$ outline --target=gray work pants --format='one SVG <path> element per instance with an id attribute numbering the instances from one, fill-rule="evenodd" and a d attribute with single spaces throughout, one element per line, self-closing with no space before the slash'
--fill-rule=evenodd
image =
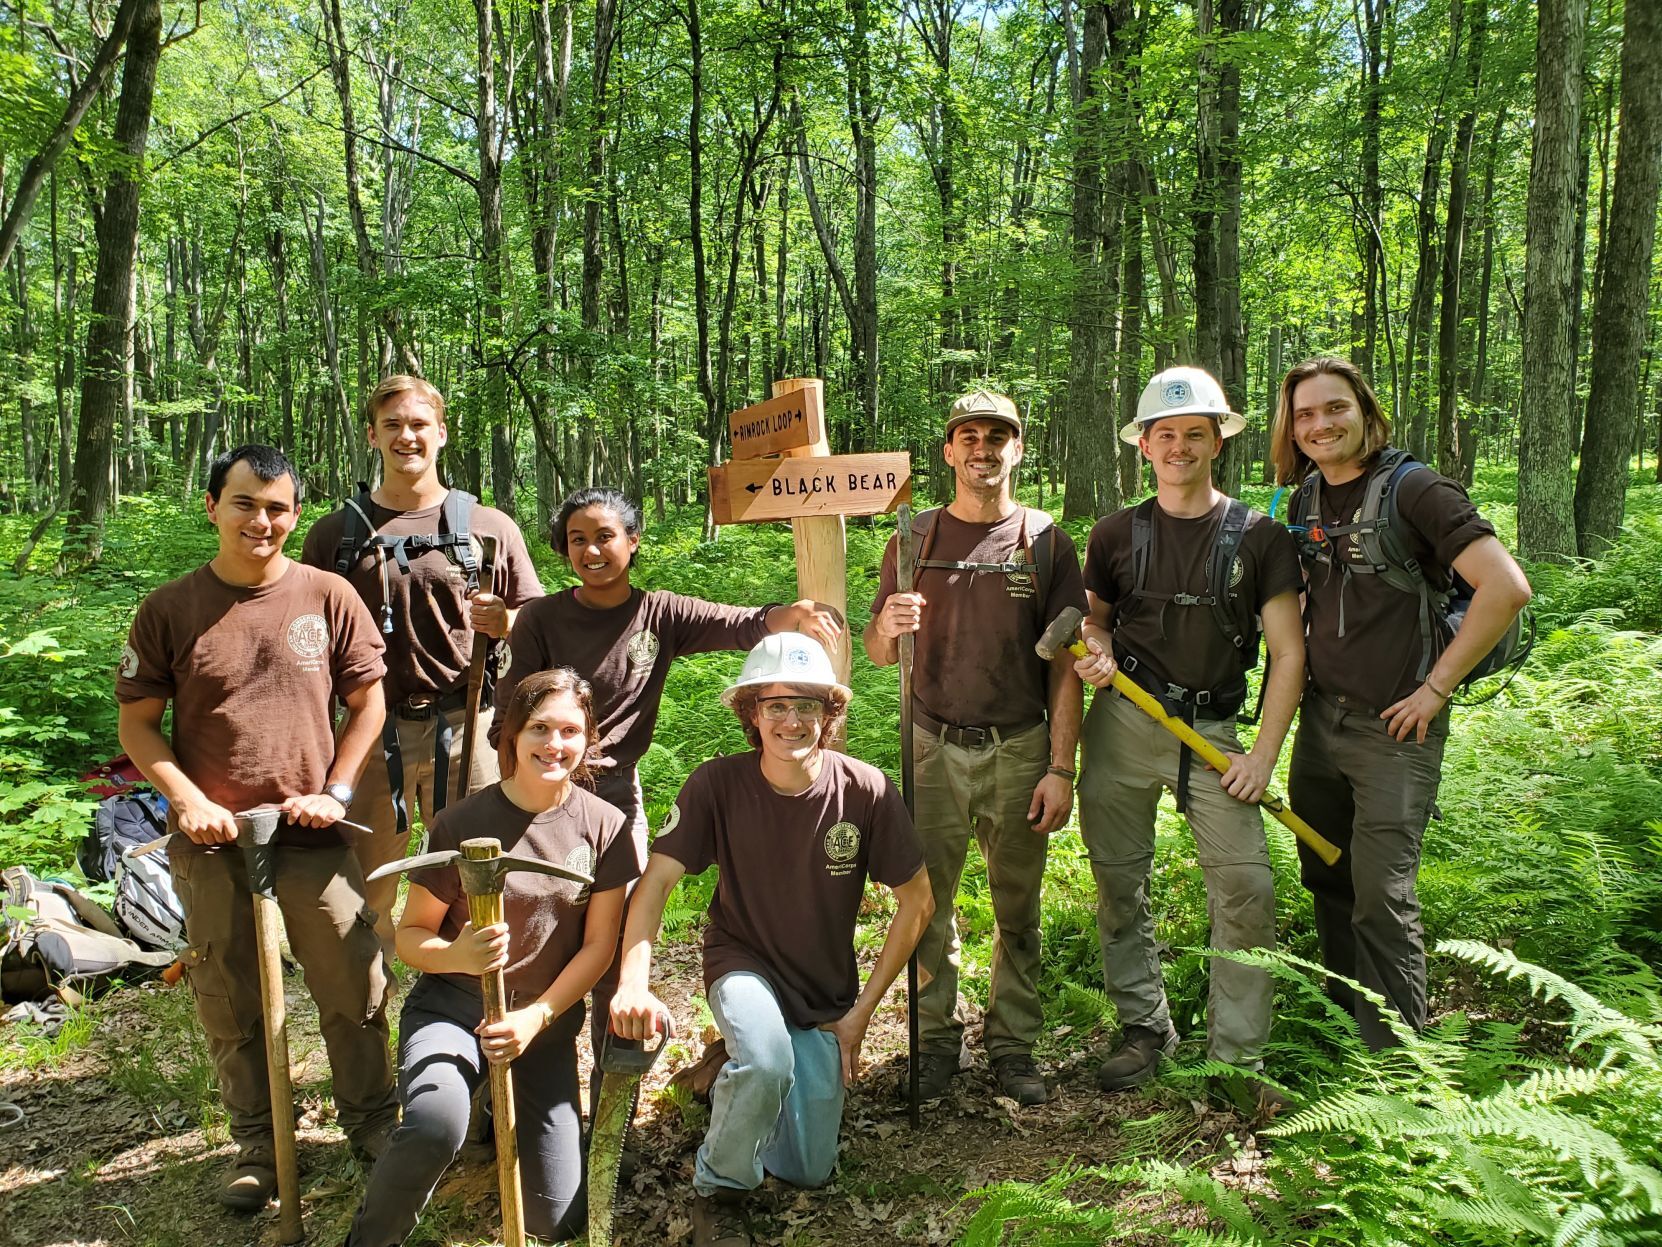
<path id="1" fill-rule="evenodd" d="M 1380 994 L 1415 1031 L 1423 1029 L 1427 1015 L 1425 937 L 1416 887 L 1423 835 L 1435 803 L 1448 727 L 1447 710 L 1435 721 L 1424 743 L 1395 741 L 1374 709 L 1312 691 L 1304 699 L 1290 766 L 1289 799 L 1299 814 L 1343 852 L 1337 864 L 1330 867 L 1300 844 L 1301 880 L 1312 895 L 1324 966 Z M 1371 1003 L 1358 997 L 1348 986 L 1333 982 L 1329 993 L 1356 1017 L 1363 1039 L 1375 1050 L 1396 1044 L 1396 1037 Z"/>
<path id="2" fill-rule="evenodd" d="M 1099 691 L 1084 722 L 1079 793 L 1082 834 L 1098 887 L 1097 919 L 1107 992 L 1124 1024 L 1164 1031 L 1172 1024 L 1156 944 L 1150 898 L 1156 811 L 1163 788 L 1177 789 L 1181 744 L 1173 735 L 1121 695 Z M 1185 815 L 1193 832 L 1207 891 L 1212 947 L 1230 950 L 1275 947 L 1274 880 L 1260 810 L 1230 796 L 1203 762 L 1192 759 Z M 1257 1062 L 1271 1025 L 1273 981 L 1267 972 L 1217 958 L 1211 965 L 1208 1004 L 1208 1051 L 1214 1058 L 1240 1064 Z M 1233 717 L 1226 720 L 1196 720 L 1196 732 L 1225 752 L 1241 752 Z"/>
<path id="3" fill-rule="evenodd" d="M 397 1247 L 409 1236 L 443 1173 L 459 1153 L 467 1132 L 471 1095 L 489 1076 L 475 1030 L 484 1013 L 478 993 L 439 977 L 423 975 L 410 992 L 401 1014 L 399 1095 L 404 1116 L 372 1171 L 348 1241 L 351 1247 Z M 577 1066 L 574 1037 L 582 1013 L 579 1005 L 536 1038 L 511 1066 L 526 1230 L 545 1240 L 572 1238 L 586 1213 Z"/>

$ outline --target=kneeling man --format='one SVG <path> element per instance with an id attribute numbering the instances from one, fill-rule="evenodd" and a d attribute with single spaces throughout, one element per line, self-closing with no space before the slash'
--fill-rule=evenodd
<path id="1" fill-rule="evenodd" d="M 620 986 L 612 1004 L 612 1028 L 626 1038 L 647 1039 L 667 1009 L 649 991 L 652 946 L 669 893 L 684 874 L 720 867 L 703 944 L 706 995 L 730 1056 L 711 1090 L 712 1121 L 695 1163 L 695 1243 L 702 1247 L 739 1247 L 752 1242 L 740 1200 L 769 1173 L 801 1187 L 823 1185 L 835 1165 L 845 1085 L 858 1074 L 861 1044 L 874 1011 L 919 940 L 934 908 L 921 848 L 898 791 L 877 768 L 821 747 L 846 712 L 850 696 L 818 642 L 794 632 L 768 636 L 749 653 L 739 679 L 722 697 L 743 723 L 752 751 L 708 761 L 688 778 L 657 840 L 628 912 Z M 860 987 L 852 940 L 868 876 L 893 890 L 898 905 L 870 978 Z"/>

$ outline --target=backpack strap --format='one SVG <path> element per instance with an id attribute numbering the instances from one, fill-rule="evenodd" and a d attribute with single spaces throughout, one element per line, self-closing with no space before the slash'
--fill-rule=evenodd
<path id="1" fill-rule="evenodd" d="M 367 485 L 359 482 L 359 492 L 355 497 L 344 500 L 342 509 L 346 517 L 342 535 L 337 547 L 335 570 L 337 574 L 345 577 L 356 562 L 366 544 L 377 535 L 377 530 L 370 517 L 373 502 Z"/>
<path id="2" fill-rule="evenodd" d="M 1244 667 L 1252 667 L 1256 658 L 1257 629 L 1249 616 L 1245 626 L 1229 606 L 1229 583 L 1235 561 L 1242 545 L 1250 515 L 1249 509 L 1238 500 L 1230 498 L 1206 565 L 1213 619 L 1219 631 L 1231 644 Z"/>
<path id="3" fill-rule="evenodd" d="M 470 594 L 478 590 L 480 566 L 474 551 L 469 524 L 472 509 L 476 501 L 474 496 L 462 490 L 450 489 L 441 505 L 440 534 L 452 537 L 451 555 L 463 572 Z"/>

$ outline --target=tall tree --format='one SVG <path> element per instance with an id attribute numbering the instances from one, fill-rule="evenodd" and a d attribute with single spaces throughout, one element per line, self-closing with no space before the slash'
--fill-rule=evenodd
<path id="1" fill-rule="evenodd" d="M 1533 559 L 1566 560 L 1577 550 L 1573 520 L 1572 409 L 1575 402 L 1573 370 L 1576 209 L 1587 17 L 1586 0 L 1540 0 L 1536 59 L 1535 120 L 1528 202 L 1518 489 L 1518 533 L 1520 549 Z"/>
<path id="2" fill-rule="evenodd" d="M 1467 225 L 1467 203 L 1470 163 L 1479 103 L 1483 50 L 1488 18 L 1488 0 L 1475 0 L 1465 41 L 1464 99 L 1452 154 L 1442 262 L 1438 348 L 1438 467 L 1442 474 L 1459 480 L 1463 455 L 1462 438 L 1470 429 L 1459 420 L 1460 362 L 1459 332 L 1462 308 L 1462 278 Z M 1465 13 L 1465 0 L 1452 0 L 1450 22 L 1457 42 Z"/>
<path id="3" fill-rule="evenodd" d="M 1574 503 L 1578 549 L 1583 556 L 1595 557 L 1617 538 L 1622 523 L 1629 472 L 1628 465 L 1639 421 L 1642 396 L 1640 366 L 1645 336 L 1662 162 L 1662 5 L 1651 0 L 1628 0 L 1621 63 L 1620 135 L 1609 230 L 1593 316 L 1590 388 Z"/>
<path id="4" fill-rule="evenodd" d="M 122 89 L 112 136 L 114 146 L 124 159 L 110 173 L 96 227 L 98 259 L 87 331 L 69 515 L 69 545 L 88 561 L 96 561 L 102 553 L 104 523 L 112 498 L 111 471 L 116 423 L 126 398 L 131 361 L 131 316 L 144 160 L 161 49 L 161 9 L 159 0 L 141 0 L 129 36 L 123 66 Z"/>

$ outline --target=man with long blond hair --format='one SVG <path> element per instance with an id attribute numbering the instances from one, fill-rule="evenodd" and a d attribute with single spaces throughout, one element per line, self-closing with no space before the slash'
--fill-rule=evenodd
<path id="1" fill-rule="evenodd" d="M 1427 1013 L 1424 933 L 1415 886 L 1424 831 L 1435 806 L 1453 691 L 1507 632 L 1531 595 L 1528 580 L 1460 486 L 1389 446 L 1390 423 L 1365 376 L 1346 360 L 1323 356 L 1297 364 L 1282 380 L 1270 451 L 1281 484 L 1297 487 L 1288 511 L 1305 571 L 1307 684 L 1291 761 L 1290 803 L 1344 853 L 1329 867 L 1300 844 L 1302 882 L 1311 891 L 1324 965 L 1377 994 L 1415 1031 L 1424 1027 Z M 1396 1031 L 1371 1002 L 1335 980 L 1333 996 L 1356 1016 L 1362 1036 L 1375 1049 L 1396 1043 Z M 1472 588 L 1469 606 L 1455 627 L 1443 611 L 1456 576 Z"/>
<path id="2" fill-rule="evenodd" d="M 354 842 L 364 873 L 404 856 L 416 805 L 428 824 L 464 781 L 458 770 L 463 739 L 470 652 L 476 630 L 497 642 L 506 636 L 519 606 L 543 593 L 522 535 L 510 517 L 444 485 L 438 461 L 448 439 L 444 395 L 423 378 L 393 374 L 378 384 L 365 401 L 366 438 L 381 459 L 381 481 L 318 522 L 306 536 L 302 561 L 347 577 L 375 618 L 387 647 L 386 718 L 380 750 L 373 752 L 357 790 L 337 794 L 374 833 Z M 396 876 L 368 884 L 368 899 L 384 949 L 393 951 Z M 471 790 L 498 778 L 493 752 L 480 748 L 472 762 Z M 480 583 L 477 535 L 495 536 L 498 553 L 489 583 Z M 482 699 L 475 739 L 485 740 L 493 703 L 487 689 Z"/>

